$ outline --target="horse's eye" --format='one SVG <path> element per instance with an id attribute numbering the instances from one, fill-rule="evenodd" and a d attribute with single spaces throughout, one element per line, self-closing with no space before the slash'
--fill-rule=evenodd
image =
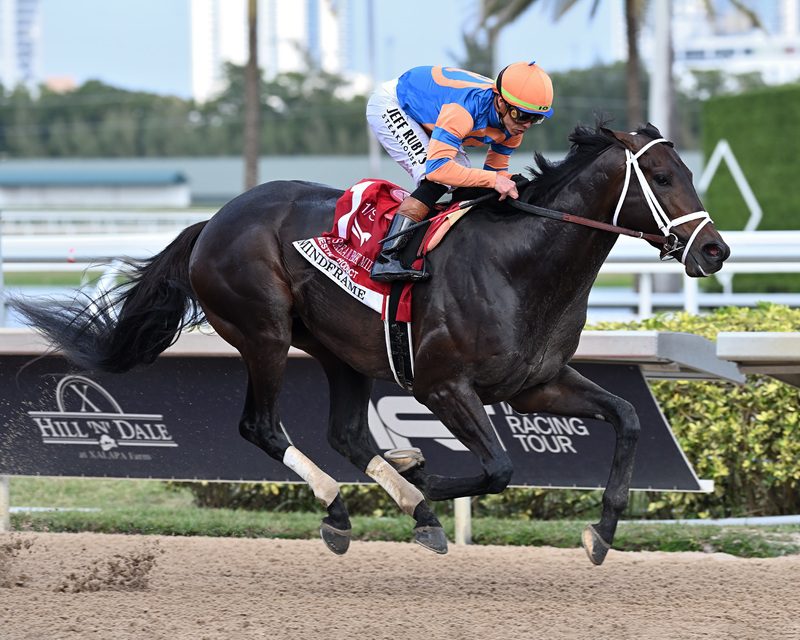
<path id="1" fill-rule="evenodd" d="M 671 179 L 669 175 L 662 173 L 658 173 L 653 176 L 654 182 L 660 186 L 669 186 L 671 183 Z"/>

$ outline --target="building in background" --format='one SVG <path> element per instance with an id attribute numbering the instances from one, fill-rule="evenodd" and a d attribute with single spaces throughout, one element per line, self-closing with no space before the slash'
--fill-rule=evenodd
<path id="1" fill-rule="evenodd" d="M 766 84 L 779 84 L 793 82 L 800 78 L 800 0 L 778 0 L 767 2 L 751 3 L 764 26 L 764 30 L 752 28 L 744 17 L 733 9 L 732 3 L 716 1 L 717 15 L 714 21 L 710 21 L 702 2 L 695 0 L 673 0 L 673 23 L 674 71 L 679 83 L 691 82 L 691 71 L 719 71 L 733 75 L 759 72 Z"/>
<path id="2" fill-rule="evenodd" d="M 12 88 L 22 84 L 32 89 L 36 87 L 41 77 L 41 13 L 40 0 L 0 0 L 0 83 L 6 88 Z"/>
<path id="3" fill-rule="evenodd" d="M 349 66 L 348 33 L 352 18 L 351 0 L 258 0 L 258 13 L 259 65 L 268 79 L 284 72 L 303 71 L 315 67 L 334 73 L 345 73 Z M 225 87 L 224 65 L 228 62 L 243 66 L 247 59 L 247 0 L 191 0 L 192 94 L 196 101 L 206 101 Z"/>

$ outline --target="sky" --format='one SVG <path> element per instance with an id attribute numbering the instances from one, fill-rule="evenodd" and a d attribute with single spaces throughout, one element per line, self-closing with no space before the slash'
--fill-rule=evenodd
<path id="1" fill-rule="evenodd" d="M 190 65 L 189 0 L 41 0 L 43 16 L 43 71 L 45 78 L 69 76 L 79 83 L 96 78 L 122 88 L 189 97 L 191 92 Z M 395 77 L 412 66 L 431 64 L 454 64 L 463 51 L 461 32 L 466 21 L 475 10 L 475 0 L 375 0 L 375 43 L 377 51 L 375 65 L 377 80 Z M 613 2 L 603 2 L 593 20 L 587 15 L 592 2 L 582 2 L 558 22 L 552 20 L 552 0 L 543 0 L 504 32 L 498 48 L 498 64 L 502 65 L 518 60 L 535 60 L 547 71 L 563 71 L 613 60 L 608 32 L 619 21 L 610 8 Z M 366 56 L 366 13 L 363 9 L 365 0 L 355 0 L 362 5 L 355 18 L 358 39 L 353 44 L 355 57 L 363 63 L 362 71 L 368 71 Z"/>

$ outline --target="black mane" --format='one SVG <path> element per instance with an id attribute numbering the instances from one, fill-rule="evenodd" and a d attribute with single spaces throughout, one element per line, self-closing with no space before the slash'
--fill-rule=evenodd
<path id="1" fill-rule="evenodd" d="M 527 167 L 533 181 L 526 193 L 525 201 L 542 204 L 555 192 L 559 190 L 564 182 L 584 169 L 586 165 L 595 160 L 600 154 L 613 145 L 622 145 L 605 126 L 605 122 L 599 120 L 594 128 L 578 124 L 568 138 L 572 146 L 563 160 L 556 162 L 549 161 L 541 153 L 535 152 L 535 167 Z M 638 128 L 636 133 L 644 135 L 652 139 L 662 136 L 653 125 L 649 123 Z"/>

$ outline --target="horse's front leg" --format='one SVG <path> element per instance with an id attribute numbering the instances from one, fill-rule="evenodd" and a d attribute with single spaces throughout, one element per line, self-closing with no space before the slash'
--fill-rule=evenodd
<path id="1" fill-rule="evenodd" d="M 355 466 L 387 491 L 403 512 L 415 519 L 414 540 L 424 547 L 440 554 L 447 553 L 447 539 L 441 524 L 426 502 L 422 493 L 382 457 L 369 431 L 369 405 L 372 380 L 354 370 L 315 341 L 302 346 L 322 364 L 330 384 L 330 416 L 328 432 L 328 440 L 334 449 L 351 461 Z"/>
<path id="2" fill-rule="evenodd" d="M 457 439 L 476 455 L 484 472 L 477 476 L 451 477 L 429 474 L 420 465 L 404 471 L 402 475 L 419 487 L 428 499 L 440 500 L 502 492 L 509 483 L 513 470 L 511 462 L 496 435 L 492 424 L 476 392 L 465 380 L 452 380 L 431 386 L 415 384 L 415 397 L 426 405 Z"/>
<path id="3" fill-rule="evenodd" d="M 600 522 L 587 527 L 583 534 L 582 543 L 591 561 L 597 565 L 602 564 L 613 541 L 618 521 L 627 505 L 636 447 L 640 429 L 638 418 L 632 405 L 623 399 L 608 392 L 569 367 L 564 367 L 557 378 L 546 384 L 526 390 L 509 401 L 513 409 L 521 413 L 543 412 L 608 421 L 615 428 L 616 442 L 610 475 L 603 496 L 603 506 Z"/>

